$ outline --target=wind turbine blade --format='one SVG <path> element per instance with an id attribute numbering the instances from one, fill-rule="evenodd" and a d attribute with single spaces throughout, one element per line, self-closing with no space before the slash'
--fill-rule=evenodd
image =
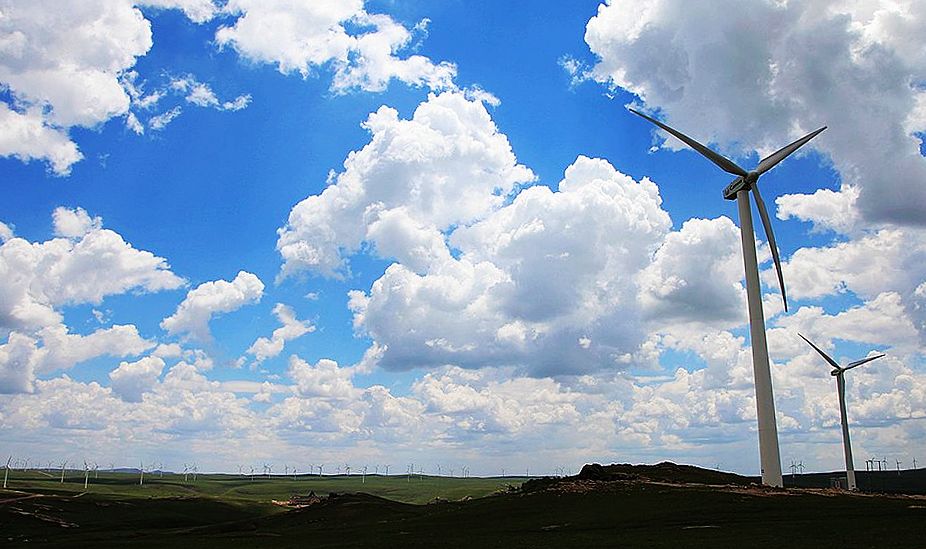
<path id="1" fill-rule="evenodd" d="M 855 361 L 846 366 L 844 369 L 847 370 L 851 369 L 877 359 L 878 359 L 883 357 L 887 355 L 882 354 Z"/>
<path id="2" fill-rule="evenodd" d="M 757 182 L 752 183 L 752 189 L 757 206 L 767 238 L 775 266 L 781 291 L 785 311 L 788 312 L 788 307 L 785 288 L 778 249 L 770 221 L 764 201 L 761 196 Z"/>
<path id="3" fill-rule="evenodd" d="M 827 128 L 828 127 L 824 126 L 786 146 L 765 158 L 761 160 L 756 170 L 756 172 L 760 175 L 766 172 L 776 165 Z"/>
<path id="4" fill-rule="evenodd" d="M 798 335 L 813 348 L 833 367 L 839 370 L 843 369 L 828 355 L 800 333 Z"/>
<path id="5" fill-rule="evenodd" d="M 747 172 L 732 161 L 717 153 L 712 150 L 680 132 L 644 114 L 633 109 L 628 109 L 633 113 L 647 120 L 676 137 L 687 144 L 723 170 L 729 173 L 740 176 L 746 176 Z"/>

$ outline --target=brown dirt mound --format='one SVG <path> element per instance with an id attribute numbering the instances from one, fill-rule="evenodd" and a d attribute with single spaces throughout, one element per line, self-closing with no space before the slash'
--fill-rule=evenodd
<path id="1" fill-rule="evenodd" d="M 689 465 L 681 465 L 666 461 L 658 464 L 652 465 L 612 464 L 611 465 L 589 464 L 584 466 L 576 478 L 580 479 L 606 481 L 618 481 L 637 480 L 681 484 L 694 483 L 716 485 L 737 485 L 746 486 L 757 483 L 756 479 L 735 474 L 712 470 Z"/>

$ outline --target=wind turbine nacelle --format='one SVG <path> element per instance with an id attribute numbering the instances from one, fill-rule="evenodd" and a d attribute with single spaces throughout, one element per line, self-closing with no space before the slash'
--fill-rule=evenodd
<path id="1" fill-rule="evenodd" d="M 729 200 L 736 200 L 737 193 L 741 190 L 748 190 L 750 186 L 745 177 L 738 177 L 728 185 L 723 191 L 723 198 Z"/>
<path id="2" fill-rule="evenodd" d="M 830 373 L 831 376 L 835 377 L 839 375 L 842 371 L 841 369 L 833 369 Z"/>

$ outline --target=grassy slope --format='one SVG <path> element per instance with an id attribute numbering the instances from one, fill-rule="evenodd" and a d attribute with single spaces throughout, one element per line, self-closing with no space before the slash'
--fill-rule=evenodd
<path id="1" fill-rule="evenodd" d="M 165 531 L 233 522 L 242 523 L 285 512 L 284 508 L 272 504 L 271 500 L 286 500 L 294 494 L 364 491 L 400 502 L 423 503 L 439 498 L 451 500 L 486 496 L 510 484 L 518 485 L 523 479 L 511 478 L 499 479 L 427 477 L 339 476 L 256 477 L 252 480 L 235 475 L 198 475 L 195 483 L 191 477 L 185 482 L 182 475 L 146 476 L 144 485 L 138 485 L 138 475 L 129 473 L 101 473 L 99 478 L 91 478 L 88 490 L 84 491 L 83 476 L 72 472 L 63 483 L 43 472 L 13 471 L 7 489 L 0 491 L 0 542 L 19 542 L 80 543 L 95 545 L 116 540 L 118 545 L 128 540 L 135 542 L 160 537 Z"/>

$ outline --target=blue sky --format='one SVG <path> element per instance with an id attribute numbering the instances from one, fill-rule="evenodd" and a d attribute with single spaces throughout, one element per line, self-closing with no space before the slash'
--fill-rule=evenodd
<path id="1" fill-rule="evenodd" d="M 271 2 L 191 0 L 99 1 L 74 14 L 58 14 L 42 3 L 4 0 L 0 2 L 0 195 L 0 444 L 20 459 L 179 464 L 194 461 L 213 471 L 259 462 L 382 464 L 467 463 L 476 475 L 523 467 L 546 472 L 591 461 L 676 460 L 755 474 L 758 460 L 739 244 L 734 204 L 720 197 L 730 177 L 626 110 L 632 104 L 713 145 L 744 166 L 822 124 L 831 128 L 763 178 L 763 194 L 772 211 L 792 308 L 783 314 L 763 233 L 759 238 L 783 461 L 799 459 L 819 470 L 840 466 L 838 409 L 828 373 L 796 334 L 799 330 L 842 359 L 888 352 L 848 384 L 856 455 L 894 455 L 908 462 L 925 444 L 926 396 L 922 345 L 926 316 L 926 194 L 920 138 L 926 126 L 926 59 L 915 39 L 926 26 L 926 14 L 913 3 L 752 3 L 748 11 L 662 0 L 627 2 Z"/>

